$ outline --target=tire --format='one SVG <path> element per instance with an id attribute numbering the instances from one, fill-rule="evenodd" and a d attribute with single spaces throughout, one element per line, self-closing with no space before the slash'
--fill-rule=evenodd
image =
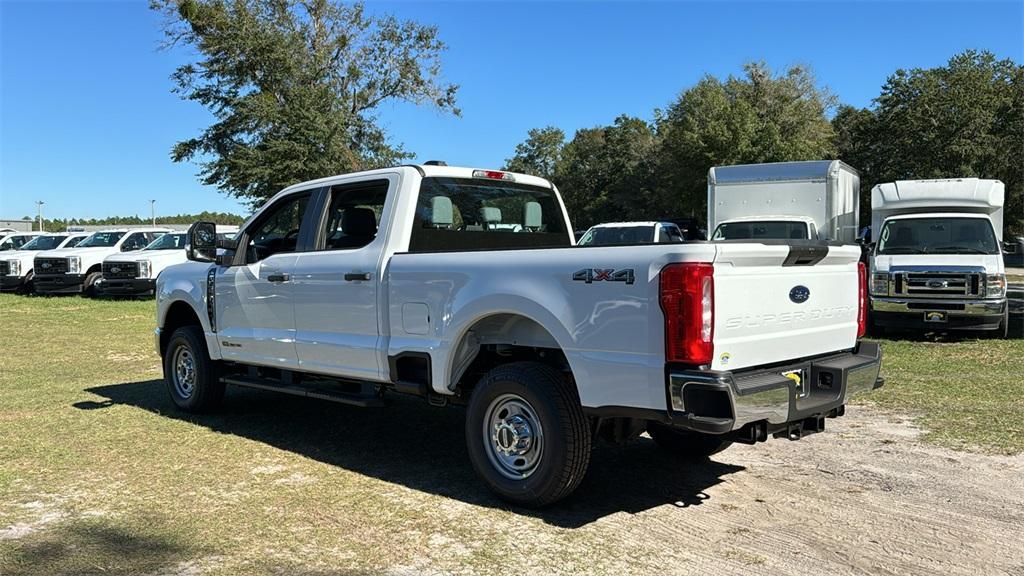
<path id="1" fill-rule="evenodd" d="M 34 293 L 34 272 L 29 272 L 25 280 L 19 288 L 18 287 L 17 293 L 21 295 L 30 295 Z"/>
<path id="2" fill-rule="evenodd" d="M 535 362 L 517 362 L 499 366 L 489 371 L 480 381 L 473 392 L 467 412 L 465 432 L 470 459 L 476 473 L 489 488 L 505 501 L 525 507 L 541 507 L 560 500 L 574 491 L 586 474 L 591 452 L 591 431 L 574 385 L 557 370 L 547 365 Z"/>
<path id="3" fill-rule="evenodd" d="M 83 291 L 84 295 L 90 298 L 95 298 L 99 296 L 100 292 L 96 284 L 98 280 L 102 278 L 102 272 L 96 272 L 88 273 L 83 283 Z"/>
<path id="4" fill-rule="evenodd" d="M 656 444 L 664 450 L 678 457 L 691 460 L 703 460 L 726 449 L 731 445 L 732 441 L 717 435 L 697 433 L 673 429 L 663 424 L 653 422 L 648 425 L 648 432 Z"/>
<path id="5" fill-rule="evenodd" d="M 179 328 L 173 333 L 167 345 L 163 358 L 164 380 L 172 400 L 179 409 L 192 413 L 200 413 L 213 410 L 221 404 L 224 396 L 225 386 L 220 380 L 216 364 L 209 358 L 202 329 L 194 325 Z"/>
<path id="6" fill-rule="evenodd" d="M 1009 339 L 1009 309 L 1008 311 L 1009 304 L 1007 304 L 1007 309 L 1004 313 L 1003 319 L 999 324 L 997 329 L 991 332 L 989 336 L 996 339 Z"/>

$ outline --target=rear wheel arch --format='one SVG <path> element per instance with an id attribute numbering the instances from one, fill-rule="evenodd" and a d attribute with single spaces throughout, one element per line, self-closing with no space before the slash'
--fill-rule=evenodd
<path id="1" fill-rule="evenodd" d="M 490 363 L 488 369 L 500 364 L 528 359 L 532 359 L 556 366 L 571 375 L 571 369 L 560 344 L 550 331 L 539 322 L 523 314 L 508 312 L 490 314 L 476 319 L 464 329 L 452 347 L 448 360 L 445 384 L 449 390 L 455 389 L 470 373 L 470 368 L 480 360 L 480 352 L 485 349 L 497 352 L 508 360 Z M 470 385 L 475 384 L 475 378 L 470 378 Z"/>

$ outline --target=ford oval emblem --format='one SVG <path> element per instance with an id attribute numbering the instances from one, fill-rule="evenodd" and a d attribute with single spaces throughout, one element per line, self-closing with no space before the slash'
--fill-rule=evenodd
<path id="1" fill-rule="evenodd" d="M 793 302 L 799 304 L 809 300 L 810 292 L 806 286 L 799 285 L 792 288 L 789 293 L 789 299 Z"/>

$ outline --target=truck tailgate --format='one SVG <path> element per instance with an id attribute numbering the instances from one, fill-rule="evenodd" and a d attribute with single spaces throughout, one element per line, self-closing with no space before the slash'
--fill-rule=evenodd
<path id="1" fill-rule="evenodd" d="M 858 326 L 858 264 L 860 249 L 856 246 L 830 246 L 825 257 L 815 263 L 816 256 L 800 257 L 800 246 L 718 243 L 714 265 L 714 350 L 712 370 L 736 370 L 850 349 L 855 346 Z"/>

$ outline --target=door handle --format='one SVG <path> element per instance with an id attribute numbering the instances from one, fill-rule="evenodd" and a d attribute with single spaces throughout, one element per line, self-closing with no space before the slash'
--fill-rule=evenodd
<path id="1" fill-rule="evenodd" d="M 267 281 L 274 283 L 281 283 L 286 282 L 290 280 L 290 275 L 285 273 L 280 273 L 276 274 L 271 274 L 267 276 Z"/>
<path id="2" fill-rule="evenodd" d="M 358 273 L 348 273 L 344 274 L 344 280 L 349 281 L 366 281 L 370 280 L 370 273 L 366 272 L 360 272 Z"/>

